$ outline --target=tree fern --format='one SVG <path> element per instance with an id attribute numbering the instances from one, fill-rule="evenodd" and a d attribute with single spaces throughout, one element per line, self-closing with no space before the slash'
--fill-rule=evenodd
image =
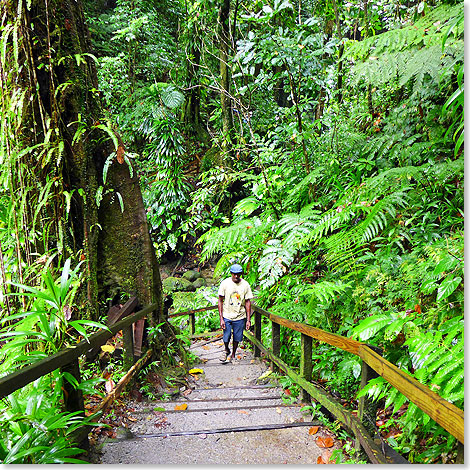
<path id="1" fill-rule="evenodd" d="M 204 242 L 204 246 L 201 255 L 201 260 L 205 261 L 215 254 L 225 251 L 233 251 L 240 248 L 240 244 L 244 242 L 258 233 L 267 231 L 271 226 L 273 222 L 262 222 L 259 217 L 254 217 L 236 222 L 230 226 L 219 229 L 213 229 L 198 239 L 197 244 Z"/>
<path id="2" fill-rule="evenodd" d="M 454 23 L 454 19 L 460 14 L 463 8 L 463 3 L 459 3 L 453 6 L 443 5 L 433 9 L 413 24 L 403 28 L 391 30 L 375 36 L 372 36 L 361 41 L 351 41 L 347 43 L 343 58 L 354 58 L 359 61 L 366 58 L 371 54 L 377 56 L 385 52 L 389 53 L 400 52 L 407 49 L 420 47 L 442 41 L 443 35 L 447 28 Z M 461 37 L 463 30 L 463 24 L 456 24 L 453 39 L 454 41 Z"/>

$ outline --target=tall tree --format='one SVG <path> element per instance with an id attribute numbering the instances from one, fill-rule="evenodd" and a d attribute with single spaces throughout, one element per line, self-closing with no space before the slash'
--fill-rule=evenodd
<path id="1" fill-rule="evenodd" d="M 86 267 L 86 292 L 83 298 L 83 310 L 92 318 L 98 316 L 98 300 L 128 294 L 136 294 L 141 304 L 158 301 L 159 307 L 153 322 L 162 319 L 162 294 L 158 267 L 150 238 L 138 180 L 117 129 L 103 121 L 93 57 L 90 53 L 90 40 L 84 17 L 81 1 L 33 0 L 15 2 L 0 0 L 2 11 L 3 44 L 1 61 L 2 111 L 2 156 L 7 165 L 3 170 L 3 179 L 10 180 L 9 191 L 14 201 L 15 219 L 27 231 L 18 250 L 19 262 L 30 263 L 33 251 L 47 255 L 52 253 L 83 260 Z"/>
<path id="2" fill-rule="evenodd" d="M 234 137 L 234 132 L 232 108 L 231 89 L 231 71 L 229 54 L 231 42 L 230 33 L 230 0 L 222 0 L 218 17 L 220 44 L 219 42 L 220 53 L 221 100 L 223 136 L 223 141 L 225 149 L 230 152 Z"/>

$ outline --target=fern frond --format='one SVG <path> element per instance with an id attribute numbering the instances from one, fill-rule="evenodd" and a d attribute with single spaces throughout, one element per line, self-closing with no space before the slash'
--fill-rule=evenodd
<path id="1" fill-rule="evenodd" d="M 211 233 L 204 235 L 204 240 L 199 239 L 197 243 L 204 241 L 204 247 L 201 254 L 201 259 L 206 260 L 215 254 L 225 251 L 233 251 L 238 248 L 241 243 L 254 235 L 255 232 L 267 230 L 272 223 L 267 222 L 263 222 L 257 217 L 246 219 L 239 221 L 227 227 L 212 231 Z"/>
<path id="2" fill-rule="evenodd" d="M 360 322 L 352 331 L 353 337 L 358 337 L 361 341 L 365 341 L 376 334 L 390 324 L 396 319 L 388 314 L 380 314 L 368 317 Z"/>
<path id="3" fill-rule="evenodd" d="M 293 261 L 296 251 L 293 247 L 286 246 L 278 239 L 272 239 L 267 242 L 259 261 L 258 266 L 261 287 L 269 287 L 273 285 L 286 273 L 288 268 Z"/>
<path id="4" fill-rule="evenodd" d="M 322 281 L 316 283 L 302 292 L 302 296 L 306 296 L 310 297 L 310 300 L 308 308 L 309 309 L 313 308 L 315 303 L 327 304 L 333 300 L 339 294 L 343 293 L 351 287 L 349 283 L 338 282 Z"/>

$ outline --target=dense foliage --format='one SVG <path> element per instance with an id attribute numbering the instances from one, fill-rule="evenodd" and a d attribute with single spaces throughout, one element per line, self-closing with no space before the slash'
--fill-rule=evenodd
<path id="1" fill-rule="evenodd" d="M 417 2 L 292 2 L 288 0 L 245 2 L 122 0 L 111 1 L 84 1 L 100 81 L 98 93 L 104 102 L 106 130 L 117 128 L 126 148 L 125 158 L 134 160 L 139 172 L 151 232 L 157 253 L 168 258 L 199 248 L 201 263 L 217 260 L 216 275 L 223 276 L 234 259 L 244 265 L 247 280 L 256 288 L 258 303 L 277 314 L 381 347 L 384 357 L 463 410 L 464 401 L 463 296 L 464 263 L 464 130 L 463 3 L 451 1 Z M 56 198 L 64 203 L 54 205 L 65 220 L 72 195 L 58 189 L 51 169 L 41 189 L 22 185 L 21 175 L 28 170 L 12 147 L 6 153 L 7 135 L 14 133 L 15 110 L 22 108 L 17 101 L 3 102 L 0 210 L 1 281 L 40 285 L 41 274 L 49 289 L 53 279 L 33 253 L 50 253 L 37 245 L 52 245 L 48 233 L 56 231 L 61 259 L 62 226 L 51 217 L 41 219 L 43 234 L 27 230 L 30 219 L 39 217 L 44 206 Z M 399 430 L 387 440 L 411 462 L 430 463 L 455 461 L 458 442 L 380 378 L 359 391 L 360 360 L 321 343 L 314 351 L 314 376 L 354 405 L 358 393 L 373 395 L 390 414 L 381 431 L 393 426 Z M 281 352 L 283 360 L 295 367 L 299 366 L 300 337 L 283 333 Z M 48 334 L 40 295 L 30 315 L 18 323 L 36 322 L 38 338 Z M 60 160 L 60 150 L 47 141 L 38 145 L 45 169 L 52 159 Z M 60 321 L 48 340 L 48 349 L 64 339 Z M 4 354 L 21 343 L 21 335 L 10 340 Z M 17 251 L 26 250 L 28 263 L 18 263 Z M 8 297 L 4 288 L 1 300 L 7 312 Z M 81 324 L 66 325 L 84 334 Z M 17 164 L 20 177 L 11 177 Z M 33 200 L 37 209 L 26 209 Z M 193 298 L 207 301 L 201 293 Z"/>

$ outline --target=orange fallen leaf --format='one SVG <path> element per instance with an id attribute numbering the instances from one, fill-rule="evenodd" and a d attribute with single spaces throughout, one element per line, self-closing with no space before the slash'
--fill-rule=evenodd
<path id="1" fill-rule="evenodd" d="M 317 464 L 325 464 L 325 462 L 323 460 L 322 456 L 318 456 L 317 459 Z"/>
<path id="2" fill-rule="evenodd" d="M 321 447 L 322 448 L 328 448 L 333 446 L 334 444 L 334 442 L 332 438 L 328 437 L 324 438 L 322 437 L 318 437 L 316 441 L 317 446 Z"/>
<path id="3" fill-rule="evenodd" d="M 207 350 L 211 349 L 210 348 L 210 347 L 206 345 L 205 345 L 201 347 L 204 349 Z"/>
<path id="4" fill-rule="evenodd" d="M 251 414 L 247 411 L 243 410 L 238 410 L 238 413 L 243 414 L 247 414 L 245 415 Z"/>
<path id="5" fill-rule="evenodd" d="M 319 429 L 319 426 L 314 426 L 308 429 L 310 430 L 308 431 L 309 435 L 313 435 L 317 433 Z"/>
<path id="6" fill-rule="evenodd" d="M 188 405 L 185 403 L 184 403 L 180 405 L 175 405 L 175 408 L 174 409 L 179 411 L 183 411 L 187 409 Z"/>

